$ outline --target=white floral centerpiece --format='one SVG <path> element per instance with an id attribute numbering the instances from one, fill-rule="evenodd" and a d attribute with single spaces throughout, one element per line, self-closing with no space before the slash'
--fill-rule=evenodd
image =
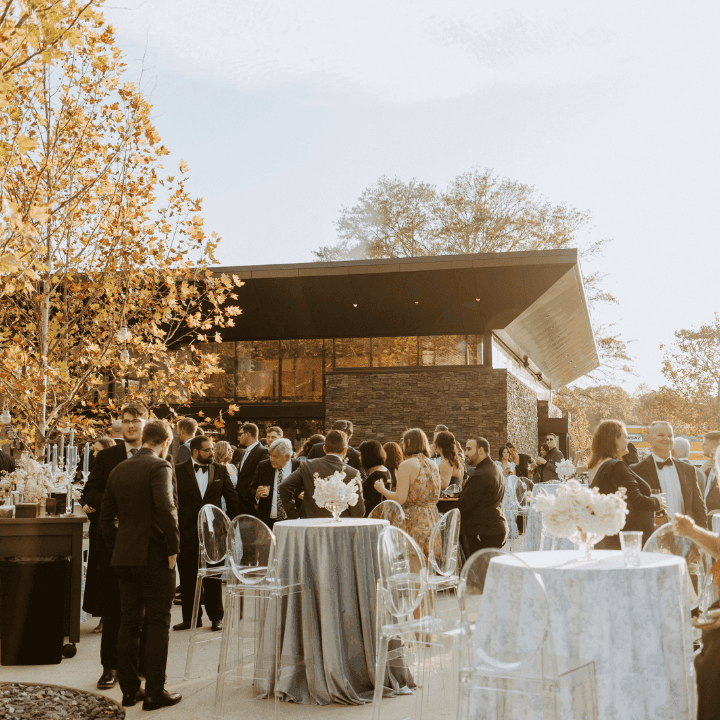
<path id="1" fill-rule="evenodd" d="M 576 468 L 570 459 L 565 459 L 556 465 L 556 472 L 558 476 L 561 480 L 566 481 L 573 477 L 576 473 Z"/>
<path id="2" fill-rule="evenodd" d="M 59 473 L 53 478 L 51 464 L 41 464 L 26 453 L 16 462 L 16 469 L 12 474 L 3 471 L 0 475 L 5 475 L 5 479 L 15 481 L 17 490 L 22 495 L 24 502 L 36 503 L 49 496 L 51 492 L 66 492 L 70 479 L 68 472 Z"/>
<path id="3" fill-rule="evenodd" d="M 318 473 L 314 473 L 314 481 L 315 489 L 313 497 L 317 505 L 325 508 L 331 512 L 335 521 L 340 521 L 340 514 L 346 510 L 348 506 L 355 506 L 359 498 L 357 481 L 355 478 L 348 483 L 343 480 L 346 476 L 345 472 L 337 471 L 327 478 L 320 478 Z"/>
<path id="4" fill-rule="evenodd" d="M 571 480 L 559 487 L 555 495 L 541 493 L 535 496 L 533 503 L 534 509 L 543 514 L 543 524 L 548 531 L 557 537 L 569 538 L 578 545 L 583 554 L 581 559 L 585 560 L 590 559 L 590 551 L 593 545 L 606 536 L 616 535 L 624 526 L 626 516 L 628 512 L 625 500 L 626 492 L 624 487 L 614 494 L 600 494 L 597 488 L 586 488 L 575 480 Z"/>

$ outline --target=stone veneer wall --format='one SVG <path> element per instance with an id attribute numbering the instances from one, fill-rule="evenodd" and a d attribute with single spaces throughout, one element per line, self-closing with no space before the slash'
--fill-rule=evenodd
<path id="1" fill-rule="evenodd" d="M 344 370 L 327 373 L 325 383 L 326 429 L 337 419 L 351 419 L 355 425 L 352 443 L 356 448 L 364 439 L 376 438 L 382 442 L 397 441 L 407 428 L 420 427 L 431 437 L 436 424 L 446 424 L 461 442 L 476 433 L 489 439 L 494 460 L 499 445 L 507 442 L 508 436 L 525 452 L 534 447 L 537 436 L 537 407 L 535 394 L 519 380 L 505 370 L 479 367 L 444 367 L 390 371 Z"/>
<path id="2" fill-rule="evenodd" d="M 546 400 L 537 400 L 537 415 L 539 419 L 552 418 L 559 418 L 563 417 L 563 413 L 561 409 L 550 402 Z"/>
<path id="3" fill-rule="evenodd" d="M 535 457 L 537 453 L 538 425 L 538 403 L 536 393 L 513 374 L 507 372 L 507 440 L 512 441 L 520 452 Z"/>

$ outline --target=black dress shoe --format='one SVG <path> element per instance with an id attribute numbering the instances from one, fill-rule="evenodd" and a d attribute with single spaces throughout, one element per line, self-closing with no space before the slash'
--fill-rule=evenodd
<path id="1" fill-rule="evenodd" d="M 213 621 L 212 624 L 212 631 L 221 631 L 223 627 L 223 625 L 222 621 Z"/>
<path id="2" fill-rule="evenodd" d="M 116 684 L 118 679 L 116 670 L 104 668 L 101 676 L 97 683 L 97 689 L 108 689 L 113 688 Z"/>
<path id="3" fill-rule="evenodd" d="M 183 622 L 177 624 L 173 626 L 173 630 L 187 630 L 191 628 L 191 623 L 183 621 Z M 197 621 L 197 627 L 202 627 L 202 621 Z"/>
<path id="4" fill-rule="evenodd" d="M 133 707 L 138 702 L 145 699 L 145 691 L 141 688 L 133 694 L 127 694 L 123 693 L 122 702 L 122 706 L 127 707 Z"/>
<path id="5" fill-rule="evenodd" d="M 146 696 L 143 702 L 143 710 L 155 710 L 160 708 L 174 705 L 180 702 L 182 698 L 181 693 L 168 693 L 167 691 L 163 691 L 161 695 L 153 697 Z"/>

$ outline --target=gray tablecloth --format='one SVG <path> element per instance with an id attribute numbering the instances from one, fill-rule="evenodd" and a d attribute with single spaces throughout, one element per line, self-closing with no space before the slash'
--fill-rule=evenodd
<path id="1" fill-rule="evenodd" d="M 345 519 L 338 523 L 323 519 L 283 521 L 275 524 L 274 529 L 277 538 L 280 577 L 283 583 L 304 583 L 308 589 L 304 603 L 294 595 L 288 604 L 282 639 L 282 655 L 304 657 L 306 672 L 281 680 L 276 690 L 298 703 L 315 702 L 322 705 L 334 702 L 356 705 L 371 702 L 374 690 L 376 650 L 375 643 L 376 601 L 378 576 L 377 543 L 381 529 L 388 524 L 385 520 Z M 386 677 L 386 696 L 407 691 L 408 677 L 394 669 Z"/>

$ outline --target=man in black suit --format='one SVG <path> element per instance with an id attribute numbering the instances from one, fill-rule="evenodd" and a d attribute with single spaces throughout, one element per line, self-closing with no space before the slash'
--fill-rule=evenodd
<path id="1" fill-rule="evenodd" d="M 536 465 L 543 466 L 542 471 L 542 481 L 546 482 L 559 479 L 556 469 L 557 464 L 564 460 L 564 456 L 557 446 L 557 436 L 552 433 L 547 433 L 545 441 L 550 450 L 545 457 L 537 457 L 535 460 Z"/>
<path id="2" fill-rule="evenodd" d="M 81 502 L 92 523 L 97 522 L 107 482 L 112 471 L 119 465 L 133 456 L 140 448 L 143 428 L 148 415 L 147 408 L 138 404 L 125 404 L 121 410 L 121 416 L 123 435 L 123 442 L 99 452 L 95 458 L 92 469 L 82 494 Z M 111 554 L 100 533 L 98 533 L 97 552 L 97 573 L 102 614 L 103 628 L 100 649 L 100 656 L 103 672 L 97 684 L 98 689 L 110 689 L 117 683 L 117 647 L 121 613 L 117 578 L 110 566 Z"/>
<path id="3" fill-rule="evenodd" d="M 199 555 L 198 516 L 202 507 L 208 503 L 221 508 L 221 498 L 225 499 L 228 517 L 233 518 L 238 514 L 238 496 L 225 466 L 213 462 L 214 452 L 212 440 L 205 436 L 196 436 L 190 442 L 192 459 L 175 467 L 178 492 L 179 522 L 181 543 L 178 567 L 182 591 L 182 622 L 173 626 L 173 630 L 185 630 L 191 627 L 194 594 L 197 578 Z M 222 586 L 220 578 L 206 578 L 203 582 L 203 591 L 205 610 L 212 624 L 212 631 L 221 630 L 224 613 L 222 601 Z M 197 625 L 201 626 L 202 606 L 199 610 Z"/>
<path id="4" fill-rule="evenodd" d="M 711 526 L 711 516 L 720 512 L 720 485 L 718 475 L 716 468 L 716 454 L 720 445 L 720 431 L 710 431 L 703 436 L 703 453 L 707 460 L 702 467 L 706 480 L 702 489 L 710 526 Z"/>
<path id="5" fill-rule="evenodd" d="M 674 443 L 674 434 L 672 425 L 661 420 L 651 423 L 649 430 L 649 442 L 652 452 L 645 459 L 630 468 L 650 485 L 651 489 L 665 493 L 668 514 L 671 519 L 677 513 L 691 516 L 696 524 L 702 528 L 708 528 L 705 504 L 698 485 L 694 466 L 672 459 L 671 454 Z"/>
<path id="6" fill-rule="evenodd" d="M 168 650 L 170 618 L 175 586 L 175 567 L 180 541 L 176 498 L 171 464 L 165 458 L 172 439 L 172 432 L 164 421 L 154 420 L 145 424 L 142 435 L 142 446 L 133 457 L 120 464 L 111 472 L 106 485 L 100 513 L 100 532 L 111 555 L 111 566 L 117 576 L 122 613 L 118 644 L 118 671 L 124 706 L 133 706 L 142 698 L 144 710 L 152 710 L 178 703 L 182 695 L 169 693 L 164 689 Z M 144 653 L 146 680 L 145 692 L 141 691 L 138 673 L 140 636 L 144 620 L 147 626 L 147 637 Z"/>
<path id="7" fill-rule="evenodd" d="M 347 437 L 343 431 L 331 430 L 327 435 L 324 445 L 324 456 L 319 458 L 303 462 L 279 487 L 279 496 L 288 519 L 307 518 L 324 518 L 333 516 L 327 509 L 318 507 L 313 497 L 315 490 L 314 481 L 316 472 L 322 480 L 338 471 L 346 473 L 343 480 L 346 484 L 355 478 L 359 501 L 342 513 L 341 517 L 363 517 L 365 512 L 360 473 L 345 463 L 344 459 L 347 449 Z M 304 495 L 301 514 L 296 508 L 297 496 L 304 491 Z"/>
<path id="8" fill-rule="evenodd" d="M 259 462 L 268 458 L 270 452 L 258 440 L 259 427 L 252 423 L 246 423 L 241 426 L 238 442 L 246 448 L 238 466 L 237 493 L 239 497 L 240 508 L 239 513 L 255 515 L 255 500 L 250 490 Z"/>
<path id="9" fill-rule="evenodd" d="M 466 557 L 481 549 L 494 547 L 501 548 L 507 539 L 508 527 L 503 511 L 505 484 L 502 472 L 490 457 L 490 447 L 486 438 L 478 437 L 466 440 L 465 455 L 467 465 L 474 468 L 464 485 L 459 500 L 459 508 L 461 516 L 461 534 L 464 539 Z"/>
<path id="10" fill-rule="evenodd" d="M 178 465 L 191 459 L 190 441 L 195 437 L 198 425 L 197 421 L 192 418 L 183 418 L 177 423 L 178 438 L 180 444 L 177 451 L 174 464 Z"/>
<path id="11" fill-rule="evenodd" d="M 292 458 L 293 450 L 289 440 L 281 438 L 274 441 L 269 448 L 269 459 L 260 461 L 250 488 L 251 493 L 256 501 L 257 515 L 271 530 L 276 521 L 283 521 L 286 517 L 282 503 L 279 498 L 278 493 L 279 485 L 299 467 L 300 461 Z"/>
<path id="12" fill-rule="evenodd" d="M 346 454 L 344 460 L 346 464 L 351 466 L 359 472 L 363 479 L 365 478 L 365 471 L 361 464 L 359 451 L 350 445 L 349 443 L 353 433 L 353 423 L 348 420 L 337 420 L 332 425 L 331 430 L 338 430 L 342 432 L 346 435 L 348 444 Z M 316 443 L 309 451 L 307 457 L 308 460 L 320 458 L 324 456 L 325 452 L 323 443 Z"/>

